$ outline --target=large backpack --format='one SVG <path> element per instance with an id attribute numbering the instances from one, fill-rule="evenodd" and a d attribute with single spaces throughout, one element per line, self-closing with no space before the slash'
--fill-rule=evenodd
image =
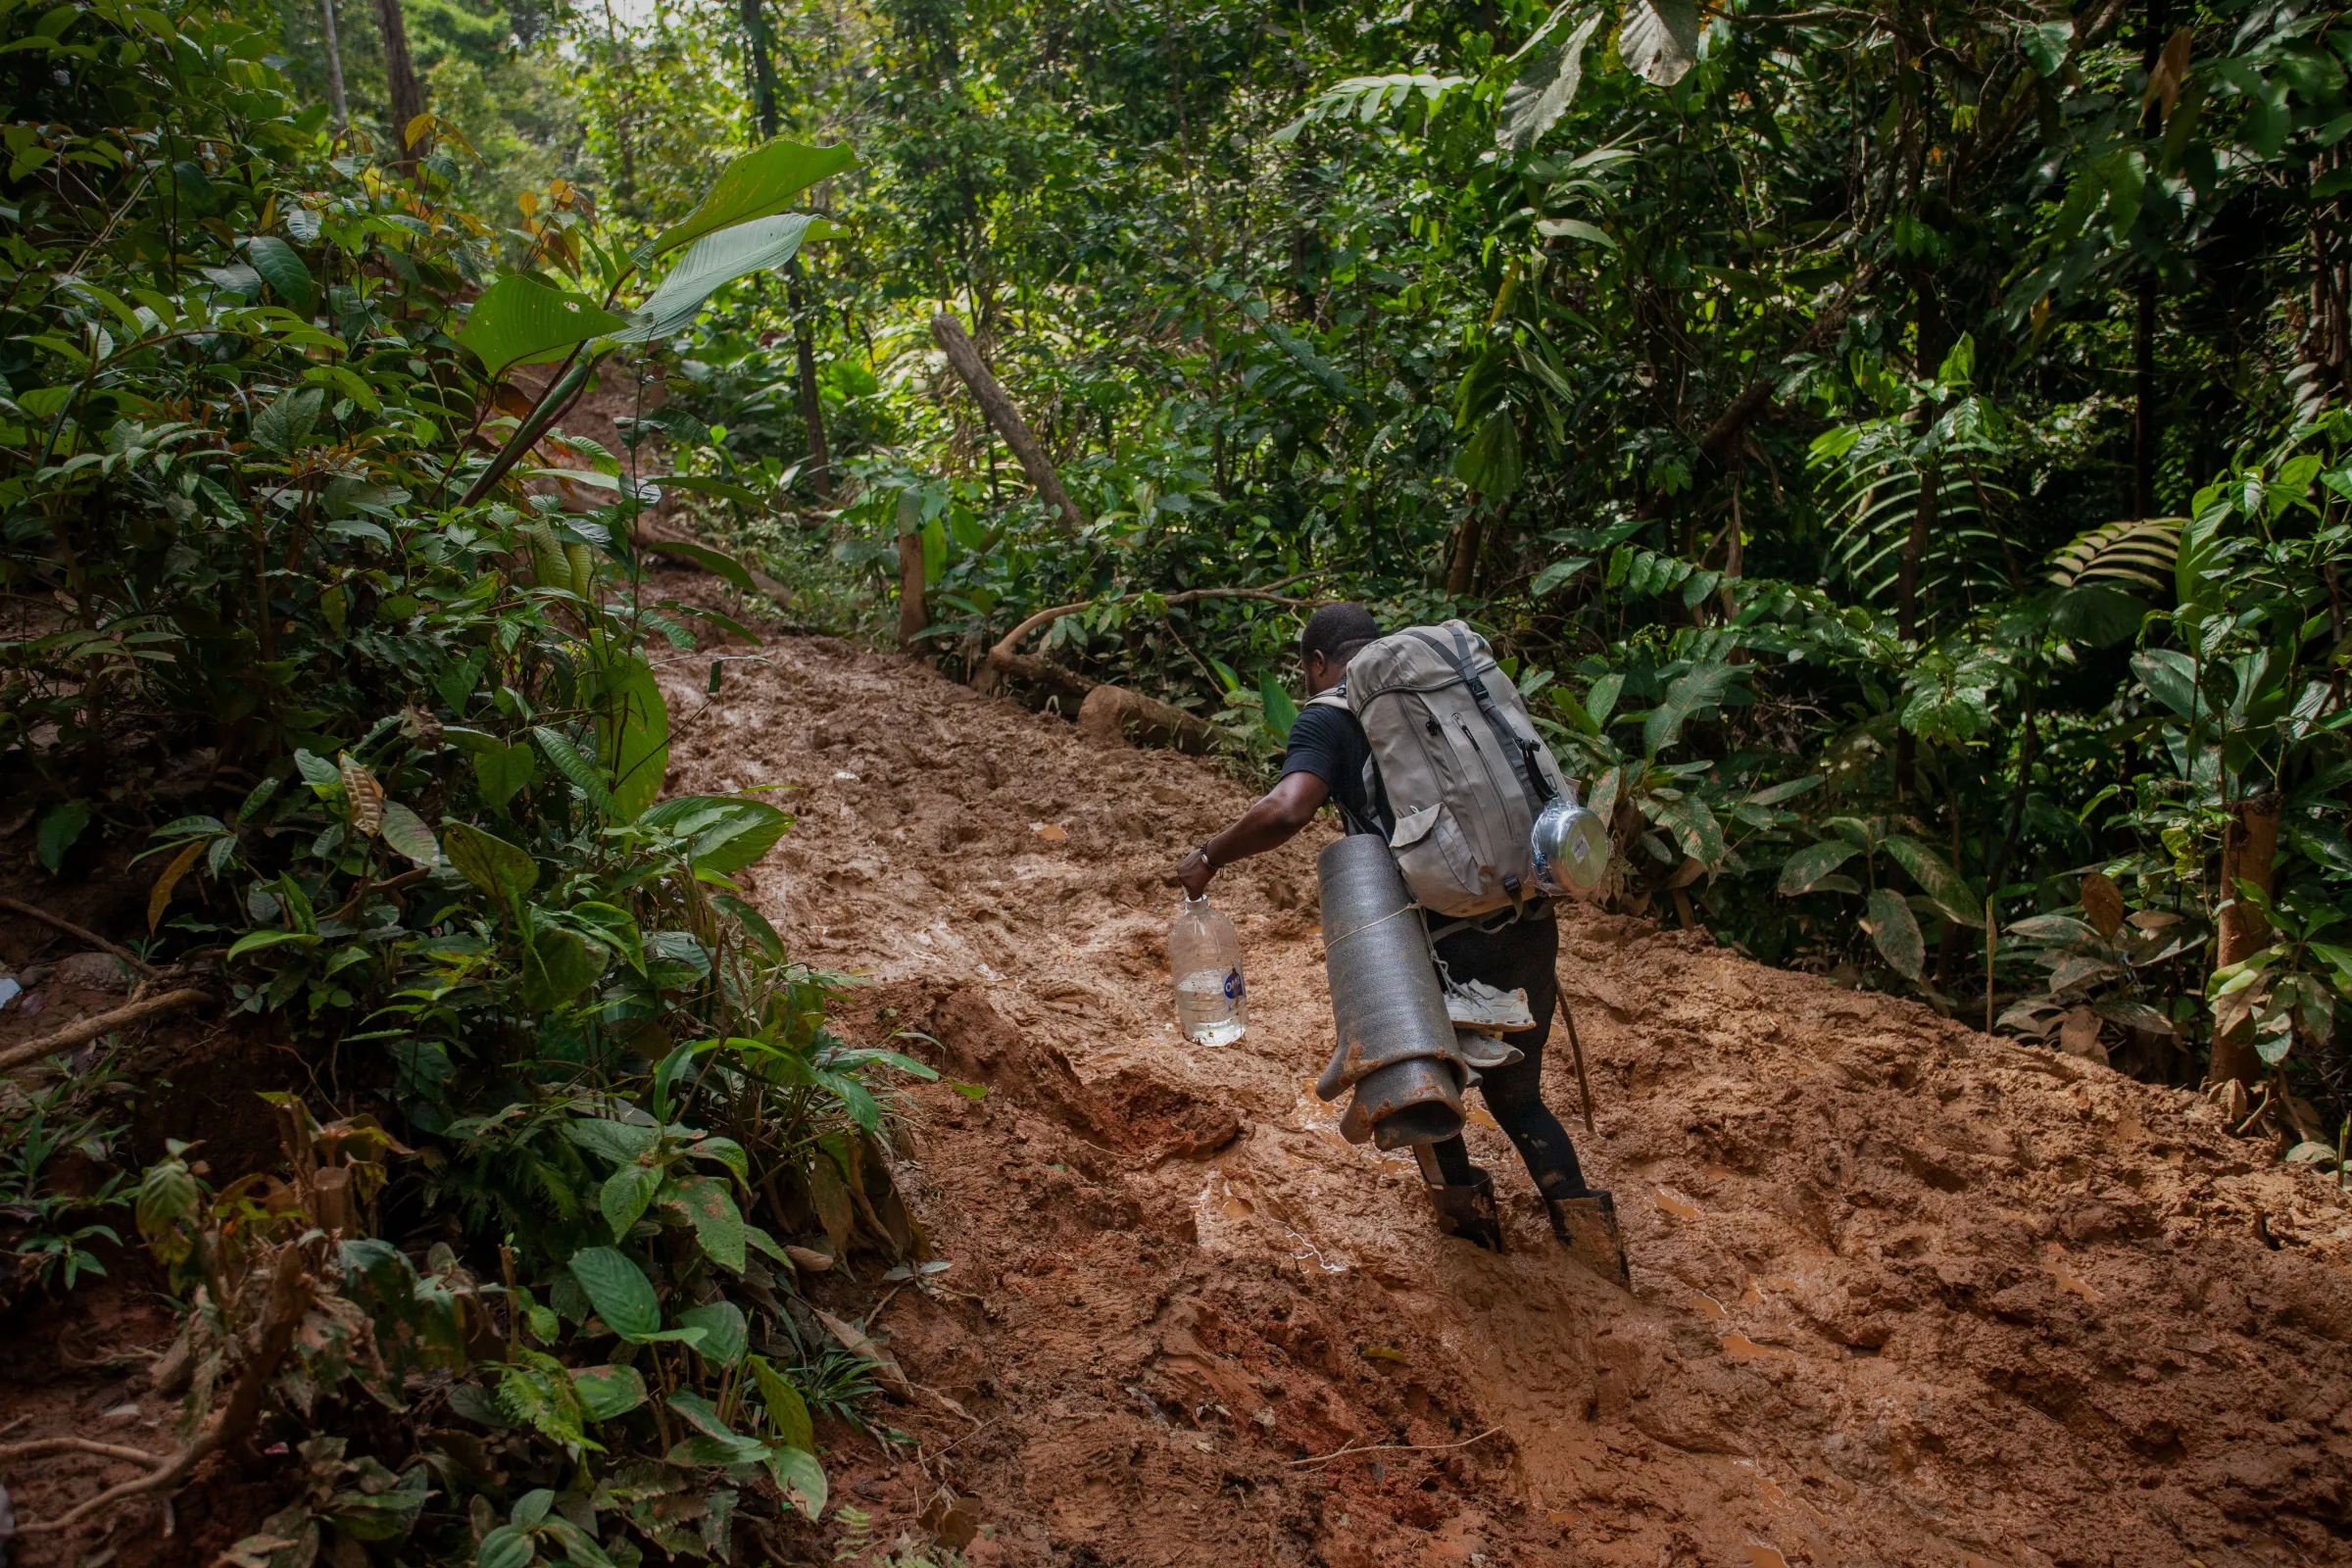
<path id="1" fill-rule="evenodd" d="M 1536 815 L 1564 786 L 1564 775 L 1535 728 L 1516 685 L 1501 673 L 1486 641 L 1459 619 L 1435 627 L 1412 627 L 1368 644 L 1351 659 L 1343 685 L 1314 699 L 1315 704 L 1347 707 L 1363 726 L 1396 825 L 1388 840 L 1408 888 L 1424 909 L 1455 918 L 1482 915 L 1540 897 L 1530 836 Z"/>

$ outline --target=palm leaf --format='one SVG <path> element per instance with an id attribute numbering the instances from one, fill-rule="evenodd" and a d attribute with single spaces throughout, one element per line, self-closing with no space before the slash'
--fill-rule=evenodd
<path id="1" fill-rule="evenodd" d="M 2183 516 L 2119 520 L 2083 531 L 2050 558 L 2048 580 L 2062 588 L 2072 588 L 2093 581 L 2125 581 L 2160 590 L 2172 585 Z"/>

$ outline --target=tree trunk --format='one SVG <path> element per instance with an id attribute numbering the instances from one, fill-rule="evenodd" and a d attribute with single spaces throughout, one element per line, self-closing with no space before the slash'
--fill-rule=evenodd
<path id="1" fill-rule="evenodd" d="M 1458 598 L 1467 596 L 1471 590 L 1474 572 L 1484 541 L 1484 515 L 1476 507 L 1476 500 L 1473 496 L 1473 509 L 1462 523 L 1457 536 L 1454 556 L 1449 565 L 1446 589 L 1449 596 Z"/>
<path id="2" fill-rule="evenodd" d="M 2271 931 L 2266 918 L 2237 889 L 2241 880 L 2269 894 L 2278 831 L 2281 800 L 2276 792 L 2266 792 L 2239 802 L 2225 841 L 2221 865 L 2225 901 L 2218 917 L 2216 963 L 2218 968 L 2241 961 L 2269 944 Z M 2250 1024 L 2241 1024 L 2214 1042 L 2208 1086 L 2233 1079 L 2251 1088 L 2267 1070 L 2252 1044 Z"/>
<path id="3" fill-rule="evenodd" d="M 2133 338 L 2134 373 L 2132 517 L 2144 518 L 2155 514 L 2154 476 L 2157 459 L 2156 391 L 2154 353 L 2158 278 L 2152 268 L 2136 280 Z M 2140 29 L 2143 72 L 2152 82 L 2164 48 L 2164 0 L 2145 0 Z M 2152 141 L 2163 135 L 2163 115 L 2159 104 L 2151 99 L 2142 109 L 2141 134 Z"/>
<path id="4" fill-rule="evenodd" d="M 2154 344 L 2157 299 L 2157 279 L 2153 271 L 2143 273 L 2137 282 L 2134 328 L 2133 493 L 2132 517 L 2147 517 L 2156 514 L 2154 488 L 2158 442 Z"/>
<path id="5" fill-rule="evenodd" d="M 757 119 L 763 139 L 772 139 L 778 134 L 780 125 L 777 89 L 768 32 L 761 0 L 740 0 L 739 11 L 753 70 L 753 95 Z"/>
<path id="6" fill-rule="evenodd" d="M 901 594 L 899 635 L 900 647 L 910 651 L 917 647 L 919 636 L 929 623 L 926 606 L 926 582 L 923 541 L 920 532 L 901 533 L 898 539 Z"/>
<path id="7" fill-rule="evenodd" d="M 408 133 L 410 124 L 425 112 L 425 102 L 413 66 L 400 0 L 374 0 L 389 87 L 396 165 L 413 170 L 416 160 L 412 151 Z"/>
<path id="8" fill-rule="evenodd" d="M 1918 637 L 1918 588 L 1926 552 L 1939 520 L 1940 464 L 1932 458 L 1919 472 L 1920 488 L 1909 531 L 1898 561 L 1897 599 L 1898 635 L 1907 642 Z M 1938 374 L 1945 350 L 1945 322 L 1931 275 L 1924 267 L 1915 271 L 1917 352 L 1916 370 L 1923 379 Z M 1907 798 L 1915 789 L 1916 739 L 1908 729 L 1899 729 L 1896 738 L 1895 771 L 1898 800 Z M 1933 406 L 1922 409 L 1923 423 L 1932 424 L 1936 414 Z"/>
<path id="9" fill-rule="evenodd" d="M 813 330 L 805 300 L 800 264 L 797 256 L 786 268 L 788 295 L 793 315 L 799 397 L 808 446 L 811 486 L 821 502 L 830 506 L 833 499 L 831 466 L 814 363 Z"/>
<path id="10" fill-rule="evenodd" d="M 988 420 L 1014 454 L 1047 509 L 1056 515 L 1065 534 L 1074 535 L 1086 526 L 1086 518 L 1065 491 L 1048 456 L 983 360 L 957 318 L 943 312 L 932 318 L 932 330 L 952 366 L 973 395 Z"/>
<path id="11" fill-rule="evenodd" d="M 348 124 L 349 116 L 340 50 L 334 0 L 321 0 L 323 42 L 327 68 L 330 102 L 336 127 L 340 129 Z"/>

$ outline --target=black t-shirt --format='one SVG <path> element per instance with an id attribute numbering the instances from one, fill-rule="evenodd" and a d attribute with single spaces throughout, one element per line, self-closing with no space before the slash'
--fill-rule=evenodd
<path id="1" fill-rule="evenodd" d="M 1394 819 L 1375 767 L 1369 743 L 1356 717 L 1345 709 L 1316 705 L 1302 709 L 1290 730 L 1282 774 L 1307 772 L 1324 781 L 1350 833 L 1375 828 L 1385 836 L 1394 831 Z"/>

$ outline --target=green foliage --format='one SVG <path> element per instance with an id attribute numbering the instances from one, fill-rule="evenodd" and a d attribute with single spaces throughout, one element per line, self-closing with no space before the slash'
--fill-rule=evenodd
<path id="1" fill-rule="evenodd" d="M 786 120 L 855 129 L 867 162 L 835 184 L 843 268 L 813 306 L 734 293 L 670 423 L 700 479 L 774 474 L 795 499 L 762 516 L 716 488 L 691 502 L 796 593 L 796 612 L 848 632 L 887 635 L 902 531 L 923 540 L 928 647 L 961 670 L 1039 608 L 1085 602 L 1023 650 L 1212 715 L 1240 766 L 1263 768 L 1283 729 L 1293 615 L 1238 599 L 1164 606 L 1175 591 L 1313 578 L 1399 622 L 1469 613 L 1505 651 L 1619 837 L 1614 904 L 1708 924 L 1754 955 L 1915 993 L 1971 1018 L 2130 1000 L 2179 1023 L 2168 1038 L 2099 1013 L 2133 1071 L 2190 1079 L 2212 1038 L 2196 949 L 2054 994 L 2035 943 L 2000 931 L 2073 906 L 2086 866 L 2107 866 L 2138 911 L 2170 910 L 2211 929 L 2229 813 L 2257 787 L 2289 797 L 2280 906 L 2344 903 L 2343 746 L 2342 564 L 2347 494 L 2342 326 L 2294 319 L 2314 274 L 2352 284 L 2330 240 L 2348 59 L 2341 31 L 2278 7 L 2203 7 L 2149 72 L 2125 13 L 2048 23 L 1969 5 L 1749 16 L 1668 6 L 1273 18 L 1253 44 L 1227 10 L 1041 16 L 1000 0 L 953 13 L 886 4 L 856 73 L 816 64 L 786 86 Z M 925 317 L 955 301 L 1093 524 L 1066 540 L 932 361 Z M 811 486 L 794 337 L 807 325 L 837 487 L 828 509 Z M 2352 1061 L 2299 1034 L 2284 1062 L 2324 1099 L 2352 1091 Z M 798 62 L 827 60 L 829 22 L 788 9 L 775 47 Z M 2123 401 L 2144 318 L 2152 380 Z M 1904 40 L 1924 24 L 1947 53 L 1920 59 Z M 957 67 L 986 38 L 987 87 Z"/>
<path id="2" fill-rule="evenodd" d="M 192 1306 L 182 1338 L 192 1419 L 243 1373 L 293 1276 L 316 1284 L 271 1396 L 277 1419 L 307 1426 L 305 1498 L 230 1554 L 241 1562 L 394 1541 L 422 1557 L 477 1548 L 459 1515 L 423 1500 L 484 1487 L 480 1463 L 567 1478 L 474 1532 L 487 1561 L 622 1563 L 650 1550 L 725 1557 L 739 1513 L 815 1512 L 826 1492 L 810 1411 L 858 1424 L 871 1387 L 799 1351 L 813 1324 L 778 1235 L 918 1259 L 929 1246 L 889 1178 L 890 1080 L 930 1070 L 892 1053 L 851 1050 L 824 1027 L 836 981 L 799 964 L 732 877 L 773 847 L 791 820 L 757 797 L 662 800 L 672 724 L 649 641 L 691 651 L 697 610 L 643 593 L 635 524 L 653 486 L 558 421 L 595 384 L 662 382 L 712 292 L 783 264 L 816 227 L 784 207 L 850 154 L 774 144 L 719 172 L 700 210 L 662 243 L 598 221 L 575 188 L 525 204 L 527 270 L 501 269 L 499 235 L 456 199 L 455 164 L 436 154 L 404 181 L 294 101 L 247 21 L 201 6 L 76 13 L 70 48 L 36 10 L 0 12 L 12 96 L 0 414 L 0 564 L 12 603 L 36 606 L 4 633 L 9 793 L 37 807 L 37 856 L 54 872 L 99 839 L 150 827 L 158 957 L 217 963 L 223 987 L 340 1096 L 387 1108 L 396 1133 L 360 1114 L 325 1120 L 279 1095 L 284 1165 L 213 1191 L 188 1148 L 149 1168 L 132 1203 L 140 1232 Z M 50 1188 L 60 1152 L 105 1141 L 98 1113 L 43 1099 L 9 1138 L 26 1284 L 67 1286 L 93 1269 L 91 1211 L 122 1202 L 120 1176 L 77 1200 Z M 420 1264 L 382 1237 L 381 1192 L 400 1165 L 400 1223 L 437 1239 Z M 447 1390 L 425 1410 L 408 1378 L 429 1370 Z M 663 249 L 679 252 L 659 281 L 639 273 Z M 391 1435 L 404 1471 L 366 1454 Z M 351 1390 L 385 1413 L 356 1420 Z"/>
<path id="3" fill-rule="evenodd" d="M 115 1148 L 128 1129 L 117 1120 L 113 1103 L 128 1092 L 128 1085 L 103 1061 L 76 1077 L 12 1097 L 0 1109 L 0 1308 L 12 1305 L 31 1292 L 73 1289 L 84 1275 L 105 1276 L 107 1269 L 92 1249 L 100 1242 L 120 1244 L 117 1229 L 92 1217 L 123 1205 L 124 1173 L 113 1168 Z M 64 1166 L 77 1160 L 87 1179 L 69 1181 Z"/>

